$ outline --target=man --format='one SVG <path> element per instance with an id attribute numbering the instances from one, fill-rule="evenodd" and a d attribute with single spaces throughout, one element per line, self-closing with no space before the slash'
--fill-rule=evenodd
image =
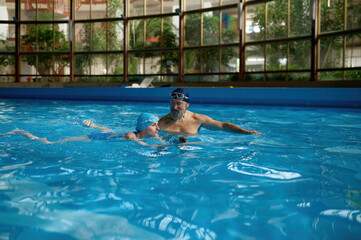
<path id="1" fill-rule="evenodd" d="M 187 110 L 190 102 L 188 93 L 185 89 L 181 88 L 177 88 L 170 94 L 171 98 L 170 105 L 170 113 L 164 116 L 159 120 L 158 124 L 160 129 L 171 132 L 179 132 L 191 134 L 196 134 L 201 127 L 211 130 L 221 130 L 229 132 L 247 134 L 261 134 L 256 131 L 249 131 L 242 128 L 238 126 L 228 122 L 222 122 L 214 120 L 208 116 L 191 112 Z"/>

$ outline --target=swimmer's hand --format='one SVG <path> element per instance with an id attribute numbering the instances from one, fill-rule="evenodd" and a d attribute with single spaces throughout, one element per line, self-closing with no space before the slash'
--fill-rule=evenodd
<path id="1" fill-rule="evenodd" d="M 90 120 L 85 120 L 83 123 L 84 126 L 87 126 L 91 128 L 95 128 L 100 130 L 104 133 L 113 133 L 114 131 L 105 127 L 102 127 L 95 124 Z"/>
<path id="2" fill-rule="evenodd" d="M 84 126 L 87 126 L 92 128 L 96 128 L 96 125 L 90 120 L 85 120 L 83 123 Z"/>
<path id="3" fill-rule="evenodd" d="M 249 131 L 249 134 L 262 134 L 260 132 L 256 131 Z"/>

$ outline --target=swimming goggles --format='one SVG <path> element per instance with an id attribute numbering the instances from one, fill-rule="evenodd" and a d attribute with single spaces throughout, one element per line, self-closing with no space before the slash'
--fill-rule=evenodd
<path id="1" fill-rule="evenodd" d="M 147 120 L 142 122 L 142 124 L 149 123 L 147 122 L 156 123 L 159 121 L 159 118 L 154 116 L 152 117 Z"/>
<path id="2" fill-rule="evenodd" d="M 182 100 L 190 98 L 186 96 L 182 93 L 176 92 L 172 92 L 170 95 L 172 99 L 175 99 Z"/>

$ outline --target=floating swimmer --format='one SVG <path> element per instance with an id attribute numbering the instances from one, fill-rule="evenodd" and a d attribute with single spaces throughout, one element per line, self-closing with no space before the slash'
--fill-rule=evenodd
<path id="1" fill-rule="evenodd" d="M 15 134 L 22 135 L 34 140 L 38 140 L 42 142 L 47 144 L 51 144 L 65 142 L 78 141 L 101 140 L 109 139 L 114 138 L 123 138 L 134 141 L 140 144 L 146 146 L 150 146 L 140 139 L 149 138 L 153 138 L 157 139 L 163 143 L 165 142 L 158 136 L 159 127 L 158 124 L 158 118 L 152 114 L 148 113 L 142 113 L 137 120 L 136 131 L 124 134 L 120 134 L 116 133 L 112 130 L 106 127 L 99 126 L 95 124 L 89 120 L 84 121 L 83 125 L 91 128 L 95 128 L 101 130 L 101 133 L 96 133 L 89 135 L 85 135 L 73 137 L 62 139 L 52 142 L 45 138 L 40 138 L 24 130 L 16 129 L 1 135 Z"/>

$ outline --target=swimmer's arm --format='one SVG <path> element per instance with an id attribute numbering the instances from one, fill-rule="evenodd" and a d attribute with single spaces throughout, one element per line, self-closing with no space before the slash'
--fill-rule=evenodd
<path id="1" fill-rule="evenodd" d="M 136 137 L 134 133 L 130 132 L 131 133 L 128 133 L 123 136 L 125 139 L 134 141 L 143 146 L 149 146 L 149 145 L 145 143 L 137 137 Z"/>
<path id="2" fill-rule="evenodd" d="M 155 137 L 155 139 L 156 139 L 163 143 L 163 144 L 167 144 L 166 143 L 162 138 L 158 136 L 159 137 Z"/>
<path id="3" fill-rule="evenodd" d="M 85 120 L 83 123 L 84 126 L 87 126 L 91 128 L 95 128 L 100 130 L 104 133 L 111 133 L 115 132 L 113 130 L 106 127 L 99 126 L 95 124 L 90 120 Z"/>
<path id="4" fill-rule="evenodd" d="M 221 130 L 234 133 L 251 134 L 261 134 L 257 131 L 249 131 L 238 126 L 234 124 L 227 122 L 222 122 L 214 120 L 211 118 L 207 116 L 198 114 L 199 119 L 203 122 L 202 123 L 201 126 L 209 130 Z"/>

